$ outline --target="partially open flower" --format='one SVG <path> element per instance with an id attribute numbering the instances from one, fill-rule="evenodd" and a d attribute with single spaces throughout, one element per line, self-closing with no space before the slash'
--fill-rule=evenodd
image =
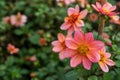
<path id="1" fill-rule="evenodd" d="M 68 34 L 72 34 L 73 31 L 80 30 L 81 32 L 81 27 L 84 26 L 84 23 L 82 19 L 85 18 L 86 14 L 87 16 L 87 10 L 82 10 L 84 11 L 79 12 L 79 6 L 78 5 L 74 8 L 69 8 L 68 11 L 68 17 L 65 17 L 64 23 L 61 25 L 61 29 L 64 30 L 68 30 Z"/>
<path id="2" fill-rule="evenodd" d="M 114 66 L 116 64 L 110 59 L 109 59 L 111 55 L 110 53 L 107 53 L 105 48 L 104 48 L 99 51 L 100 57 L 99 63 L 98 61 L 100 68 L 103 70 L 101 71 L 108 72 L 109 70 L 108 66 Z"/>
<path id="3" fill-rule="evenodd" d="M 16 27 L 20 26 L 24 26 L 24 25 L 27 21 L 27 17 L 26 16 L 21 14 L 21 13 L 16 14 L 18 15 L 13 15 L 10 17 L 11 21 L 11 24 L 14 26 L 18 26 Z"/>
<path id="4" fill-rule="evenodd" d="M 112 12 L 116 9 L 116 6 L 113 6 L 109 3 L 108 2 L 103 5 L 103 6 L 98 2 L 96 2 L 96 5 L 92 4 L 92 6 L 95 10 L 104 15 L 106 15 L 110 17 L 115 15 L 119 13 L 116 12 Z"/>
<path id="5" fill-rule="evenodd" d="M 7 49 L 10 53 L 11 54 L 17 54 L 19 50 L 19 49 L 14 46 L 15 45 L 9 44 L 8 43 Z"/>
<path id="6" fill-rule="evenodd" d="M 89 16 L 90 20 L 93 22 L 94 22 L 98 19 L 98 15 L 95 13 L 91 13 Z"/>
<path id="7" fill-rule="evenodd" d="M 40 45 L 46 45 L 47 43 L 45 39 L 44 38 L 40 38 Z"/>

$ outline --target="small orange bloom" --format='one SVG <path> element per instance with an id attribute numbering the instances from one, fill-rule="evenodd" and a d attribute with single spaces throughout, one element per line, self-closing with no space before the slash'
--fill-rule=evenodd
<path id="1" fill-rule="evenodd" d="M 46 45 L 47 43 L 45 39 L 44 38 L 40 38 L 40 44 L 42 45 Z"/>
<path id="2" fill-rule="evenodd" d="M 95 13 L 91 13 L 89 16 L 91 21 L 94 22 L 98 19 L 98 15 Z"/>
<path id="3" fill-rule="evenodd" d="M 110 59 L 109 59 L 111 55 L 110 53 L 107 53 L 105 48 L 104 48 L 99 51 L 100 57 L 100 59 L 98 63 L 100 67 L 102 70 L 102 71 L 107 72 L 109 71 L 108 64 L 110 66 L 114 66 L 116 64 Z"/>
<path id="4" fill-rule="evenodd" d="M 15 45 L 9 44 L 8 43 L 7 49 L 10 53 L 11 54 L 17 54 L 19 50 L 19 49 L 14 46 Z"/>

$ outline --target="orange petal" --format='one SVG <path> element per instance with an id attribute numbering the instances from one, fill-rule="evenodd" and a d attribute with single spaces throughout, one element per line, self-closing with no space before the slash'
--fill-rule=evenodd
<path id="1" fill-rule="evenodd" d="M 61 43 L 65 41 L 65 37 L 62 33 L 58 33 L 58 39 Z"/>

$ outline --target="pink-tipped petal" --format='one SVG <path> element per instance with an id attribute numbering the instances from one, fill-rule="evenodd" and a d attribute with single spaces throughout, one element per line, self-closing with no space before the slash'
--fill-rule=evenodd
<path id="1" fill-rule="evenodd" d="M 108 9 L 108 10 L 113 6 L 109 3 L 105 3 L 107 4 L 104 4 L 102 8 L 104 9 Z"/>
<path id="2" fill-rule="evenodd" d="M 61 43 L 57 40 L 55 41 L 53 41 L 52 44 L 54 46 L 61 45 Z"/>
<path id="3" fill-rule="evenodd" d="M 84 34 L 78 30 L 76 32 L 75 30 L 74 38 L 76 41 L 77 43 L 78 41 L 78 45 L 79 44 L 84 41 Z"/>
<path id="4" fill-rule="evenodd" d="M 81 19 L 85 18 L 87 14 L 87 10 L 84 10 L 80 12 L 80 19 Z"/>
<path id="5" fill-rule="evenodd" d="M 98 2 L 96 2 L 96 7 L 99 9 L 103 8 L 102 7 L 100 3 Z"/>
<path id="6" fill-rule="evenodd" d="M 81 58 L 82 60 L 81 56 L 77 55 L 75 55 L 75 56 L 71 58 L 70 63 L 71 67 L 75 67 L 79 65 L 80 63 L 81 65 Z"/>
<path id="7" fill-rule="evenodd" d="M 104 47 L 104 43 L 100 41 L 99 41 L 95 40 L 97 41 L 92 42 L 89 44 L 88 44 L 92 50 L 93 49 L 99 50 L 102 49 Z"/>
<path id="8" fill-rule="evenodd" d="M 65 57 L 69 58 L 75 55 L 77 52 L 76 50 L 72 50 L 68 48 L 67 48 L 65 52 Z"/>
<path id="9" fill-rule="evenodd" d="M 90 70 L 92 63 L 86 56 L 83 56 L 82 59 L 82 63 L 85 69 Z"/>
<path id="10" fill-rule="evenodd" d="M 52 51 L 53 50 L 55 52 L 59 52 L 64 48 L 60 45 L 53 47 Z"/>
<path id="11" fill-rule="evenodd" d="M 103 70 L 101 71 L 108 72 L 109 70 L 108 66 L 104 63 L 103 62 L 99 62 L 100 68 Z"/>
<path id="12" fill-rule="evenodd" d="M 62 60 L 65 58 L 66 58 L 65 55 L 65 50 L 62 50 L 59 54 L 59 59 Z"/>
<path id="13" fill-rule="evenodd" d="M 74 27 L 70 27 L 68 30 L 68 34 L 67 32 L 68 35 L 72 35 L 73 31 L 74 31 Z"/>
<path id="14" fill-rule="evenodd" d="M 66 42 L 65 43 L 68 48 L 73 49 L 77 49 L 79 46 L 74 42 L 76 41 L 70 40 L 66 40 Z"/>
<path id="15" fill-rule="evenodd" d="M 108 10 L 113 11 L 116 9 L 116 6 L 113 6 Z"/>
<path id="16" fill-rule="evenodd" d="M 60 30 L 67 30 L 71 25 L 72 24 L 64 23 L 63 23 L 60 28 L 62 29 Z"/>
<path id="17" fill-rule="evenodd" d="M 88 40 L 90 42 L 94 40 L 94 37 L 92 33 L 90 32 L 88 33 L 86 33 L 85 35 L 85 39 L 88 43 Z"/>
<path id="18" fill-rule="evenodd" d="M 105 62 L 106 64 L 110 66 L 114 66 L 115 64 L 115 62 L 111 61 L 113 60 L 107 59 Z"/>
<path id="19" fill-rule="evenodd" d="M 107 58 L 110 58 L 111 56 L 111 54 L 110 53 L 106 53 L 103 55 Z"/>
<path id="20" fill-rule="evenodd" d="M 79 9 L 80 9 L 78 5 L 76 5 L 75 8 L 76 13 L 79 13 Z"/>
<path id="21" fill-rule="evenodd" d="M 93 3 L 92 6 L 95 10 L 99 12 L 99 10 Z"/>
<path id="22" fill-rule="evenodd" d="M 76 21 L 75 25 L 78 27 L 75 28 L 78 28 L 79 27 L 80 29 L 83 25 L 84 27 L 84 22 L 81 20 L 77 20 L 79 21 Z"/>
<path id="23" fill-rule="evenodd" d="M 65 40 L 65 36 L 61 33 L 58 34 L 58 39 L 60 42 L 64 42 Z"/>
<path id="24" fill-rule="evenodd" d="M 69 16 L 75 13 L 75 9 L 73 8 L 68 8 L 68 16 Z"/>
<path id="25" fill-rule="evenodd" d="M 98 62 L 100 59 L 100 55 L 96 52 L 92 51 L 94 52 L 91 51 L 90 53 L 86 54 L 88 58 L 91 62 Z"/>

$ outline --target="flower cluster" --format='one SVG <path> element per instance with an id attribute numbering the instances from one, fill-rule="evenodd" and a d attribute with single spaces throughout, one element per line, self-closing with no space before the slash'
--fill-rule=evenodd
<path id="1" fill-rule="evenodd" d="M 79 10 L 80 10 L 78 5 L 74 8 L 69 8 L 68 11 L 68 17 L 65 17 L 65 21 L 64 22 L 61 26 L 62 31 L 63 30 L 67 30 L 67 36 L 65 36 L 61 33 L 58 33 L 58 40 L 52 42 L 53 47 L 53 51 L 59 53 L 59 57 L 61 60 L 66 58 L 70 58 L 70 66 L 72 67 L 76 67 L 80 64 L 82 64 L 85 69 L 90 70 L 92 65 L 92 63 L 94 63 L 98 62 L 100 66 L 100 67 L 104 72 L 108 72 L 108 70 L 109 70 L 107 65 L 112 66 L 115 64 L 112 60 L 108 59 L 110 58 L 110 53 L 107 53 L 105 49 L 104 43 L 103 42 L 99 40 L 95 40 L 92 32 L 84 33 L 84 31 L 82 31 L 82 27 L 84 26 L 84 22 L 85 21 L 81 20 L 85 18 L 87 14 L 87 10 L 84 10 L 80 12 Z"/>
<path id="2" fill-rule="evenodd" d="M 27 21 L 27 17 L 26 16 L 21 14 L 21 13 L 16 14 L 18 15 L 11 15 L 10 17 L 8 16 L 4 18 L 3 17 L 3 22 L 8 23 L 6 24 L 10 24 L 14 26 L 19 27 L 24 26 L 24 25 Z"/>

